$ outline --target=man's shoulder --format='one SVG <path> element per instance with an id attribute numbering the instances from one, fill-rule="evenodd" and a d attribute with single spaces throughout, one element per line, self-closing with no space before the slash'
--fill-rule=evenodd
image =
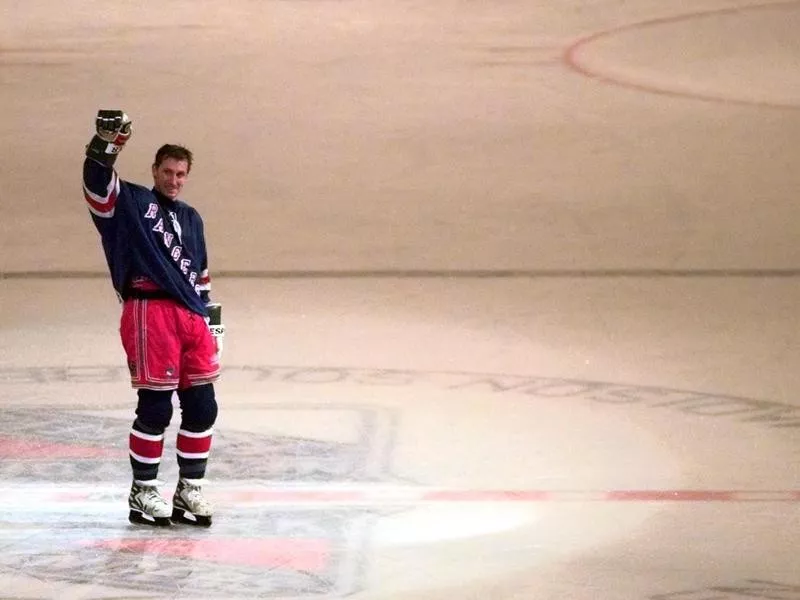
<path id="1" fill-rule="evenodd" d="M 144 199 L 155 201 L 156 200 L 152 190 L 145 186 L 137 183 L 124 180 L 121 180 L 121 183 L 125 185 L 131 193 L 135 195 Z"/>
<path id="2" fill-rule="evenodd" d="M 174 199 L 174 205 L 175 209 L 179 212 L 183 212 L 188 214 L 195 215 L 199 217 L 199 211 L 190 204 L 184 200 L 180 199 Z"/>

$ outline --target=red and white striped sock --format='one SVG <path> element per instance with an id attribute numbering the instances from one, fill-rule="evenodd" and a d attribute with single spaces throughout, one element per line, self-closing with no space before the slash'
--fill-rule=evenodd
<path id="1" fill-rule="evenodd" d="M 213 431 L 213 427 L 201 432 L 190 431 L 182 427 L 178 433 L 176 446 L 180 477 L 194 479 L 200 479 L 204 477 L 211 446 Z"/>
<path id="2" fill-rule="evenodd" d="M 138 430 L 134 424 L 129 437 L 129 452 L 133 475 L 134 480 L 144 481 L 149 480 L 156 479 L 162 455 L 164 442 L 164 434 L 151 434 Z"/>

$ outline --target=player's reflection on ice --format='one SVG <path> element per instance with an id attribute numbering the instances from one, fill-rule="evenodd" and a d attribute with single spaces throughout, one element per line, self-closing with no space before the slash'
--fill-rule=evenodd
<path id="1" fill-rule="evenodd" d="M 223 514 L 210 530 L 179 526 L 156 530 L 127 524 L 121 517 L 103 522 L 96 519 L 57 523 L 60 534 L 55 541 L 51 532 L 37 527 L 18 527 L 16 536 L 4 535 L 7 551 L 0 559 L 0 566 L 43 580 L 97 584 L 128 589 L 164 593 L 213 597 L 223 593 L 228 597 L 270 597 L 274 594 L 290 594 L 295 597 L 353 593 L 359 586 L 359 566 L 364 558 L 366 538 L 377 516 L 366 510 L 277 510 L 235 508 L 235 514 Z"/>

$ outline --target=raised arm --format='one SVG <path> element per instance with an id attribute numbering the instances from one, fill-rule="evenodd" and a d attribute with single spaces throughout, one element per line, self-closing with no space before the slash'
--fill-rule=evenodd
<path id="1" fill-rule="evenodd" d="M 113 217 L 120 186 L 119 178 L 113 167 L 119 153 L 132 134 L 131 121 L 122 110 L 98 110 L 95 125 L 96 133 L 86 148 L 86 158 L 84 162 L 83 177 L 84 196 L 91 214 L 104 219 Z"/>

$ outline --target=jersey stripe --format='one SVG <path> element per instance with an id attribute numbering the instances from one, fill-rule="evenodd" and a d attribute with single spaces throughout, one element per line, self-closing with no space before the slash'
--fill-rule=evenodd
<path id="1" fill-rule="evenodd" d="M 83 186 L 84 196 L 88 205 L 90 212 L 95 215 L 102 218 L 110 218 L 114 216 L 116 202 L 120 189 L 119 179 L 117 173 L 112 171 L 112 176 L 107 187 L 105 195 L 96 194 L 87 188 L 85 181 Z"/>
<path id="2" fill-rule="evenodd" d="M 205 291 L 207 292 L 211 290 L 211 282 L 208 269 L 203 269 L 200 275 L 196 289 L 199 291 Z"/>

